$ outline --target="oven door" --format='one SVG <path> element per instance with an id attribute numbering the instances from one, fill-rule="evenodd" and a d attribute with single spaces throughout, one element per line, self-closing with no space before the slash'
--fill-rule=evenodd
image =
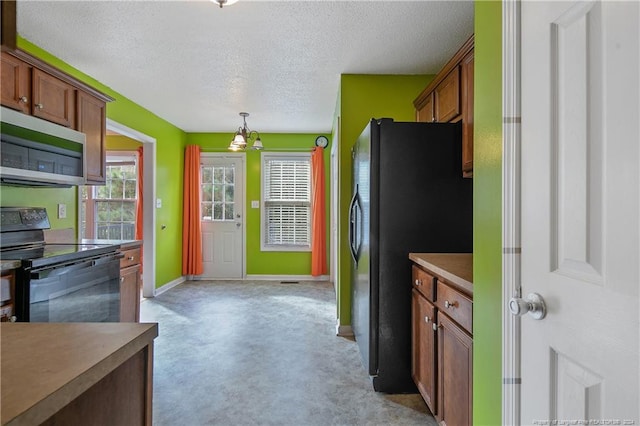
<path id="1" fill-rule="evenodd" d="M 75 262 L 57 266 L 53 265 L 32 270 L 26 275 L 30 278 L 24 287 L 24 300 L 30 302 L 21 304 L 26 312 L 18 316 L 18 321 L 41 322 L 118 322 L 120 318 L 120 260 L 121 254 L 111 253 L 97 258 L 80 259 Z"/>

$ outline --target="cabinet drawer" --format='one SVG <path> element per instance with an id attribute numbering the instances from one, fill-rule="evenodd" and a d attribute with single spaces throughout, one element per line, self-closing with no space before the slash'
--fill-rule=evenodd
<path id="1" fill-rule="evenodd" d="M 412 286 L 415 288 L 430 301 L 433 302 L 435 299 L 435 278 L 431 275 L 425 271 L 414 265 L 412 267 Z"/>
<path id="2" fill-rule="evenodd" d="M 472 334 L 472 311 L 473 301 L 467 296 L 449 286 L 445 283 L 439 280 L 437 283 L 437 293 L 436 306 L 444 313 L 454 320 L 468 332 Z"/>
<path id="3" fill-rule="evenodd" d="M 121 251 L 124 256 L 120 261 L 120 268 L 124 268 L 141 263 L 140 258 L 141 253 L 140 248 L 132 248 L 134 249 L 125 250 Z"/>

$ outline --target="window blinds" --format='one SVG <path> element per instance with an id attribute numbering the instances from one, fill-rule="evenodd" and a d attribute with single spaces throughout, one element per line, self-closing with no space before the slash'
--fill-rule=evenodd
<path id="1" fill-rule="evenodd" d="M 265 158 L 264 183 L 265 220 L 264 236 L 266 245 L 310 246 L 310 220 L 311 212 L 310 208 L 311 176 L 310 162 L 308 157 L 293 157 L 289 158 L 283 157 Z"/>

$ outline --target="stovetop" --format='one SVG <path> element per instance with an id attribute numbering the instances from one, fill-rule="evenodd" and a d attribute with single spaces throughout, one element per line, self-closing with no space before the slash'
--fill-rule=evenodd
<path id="1" fill-rule="evenodd" d="M 23 268 L 27 269 L 45 266 L 49 266 L 58 263 L 62 263 L 104 254 L 117 251 L 120 245 L 70 244 L 47 244 L 40 246 L 6 249 L 0 252 L 0 258 L 4 260 L 21 260 Z"/>
<path id="2" fill-rule="evenodd" d="M 117 251 L 119 244 L 113 243 L 79 243 L 75 242 L 63 243 L 45 243 L 43 230 L 50 228 L 47 212 L 45 208 L 35 207 L 4 207 L 0 208 L 0 229 L 1 233 L 0 246 L 0 260 L 20 260 L 23 268 L 28 269 L 65 263 L 101 255 Z"/>

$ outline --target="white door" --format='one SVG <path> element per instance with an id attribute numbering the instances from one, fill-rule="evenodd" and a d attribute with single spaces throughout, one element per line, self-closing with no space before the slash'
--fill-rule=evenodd
<path id="1" fill-rule="evenodd" d="M 202 187 L 201 196 L 203 261 L 204 271 L 199 279 L 243 278 L 243 274 L 244 240 L 244 154 L 217 154 L 203 153 L 201 159 L 201 175 Z"/>
<path id="2" fill-rule="evenodd" d="M 640 113 L 639 103 L 640 3 L 604 1 L 556 2 L 524 1 L 522 5 L 522 264 L 522 294 L 538 293 L 546 300 L 547 317 L 537 321 L 529 315 L 522 316 L 522 363 L 521 424 L 639 424 L 639 379 L 640 183 L 639 179 Z"/>

